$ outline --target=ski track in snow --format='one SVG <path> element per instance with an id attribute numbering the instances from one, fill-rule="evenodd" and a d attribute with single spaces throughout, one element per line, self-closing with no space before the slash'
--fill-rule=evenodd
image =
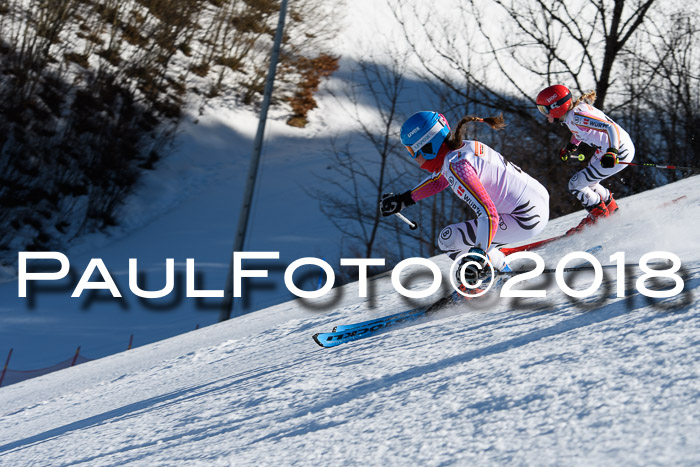
<path id="1" fill-rule="evenodd" d="M 439 465 L 446 464 L 639 464 L 688 465 L 700 462 L 700 386 L 699 375 L 700 311 L 696 295 L 700 281 L 700 253 L 692 219 L 699 219 L 700 193 L 691 179 L 622 200 L 620 215 L 577 236 L 552 244 L 539 252 L 549 265 L 568 252 L 598 243 L 605 247 L 597 256 L 603 264 L 611 254 L 622 249 L 633 262 L 651 246 L 662 249 L 667 242 L 684 261 L 685 292 L 676 298 L 650 300 L 629 289 L 627 298 L 615 298 L 614 280 L 601 294 L 575 303 L 550 283 L 547 298 L 513 300 L 488 296 L 377 336 L 328 349 L 317 348 L 310 335 L 331 329 L 333 325 L 361 321 L 407 308 L 387 284 L 388 277 L 377 279 L 376 307 L 372 309 L 356 297 L 356 284 L 350 284 L 333 312 L 310 311 L 295 301 L 150 345 L 0 389 L 0 465 L 125 465 L 316 465 L 322 463 Z M 679 191 L 689 195 L 684 202 L 662 211 L 646 225 L 644 237 L 625 249 L 637 235 L 640 214 L 652 203 L 676 197 Z M 577 218 L 572 216 L 551 222 L 546 234 L 561 232 Z M 585 274 L 571 283 L 586 287 Z M 450 265 L 441 258 L 435 259 L 444 269 Z"/>

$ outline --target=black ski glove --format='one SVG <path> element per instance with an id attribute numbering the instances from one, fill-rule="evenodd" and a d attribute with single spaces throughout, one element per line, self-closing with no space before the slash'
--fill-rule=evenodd
<path id="1" fill-rule="evenodd" d="M 380 210 L 382 215 L 386 217 L 401 212 L 406 207 L 415 204 L 415 202 L 411 197 L 411 190 L 401 194 L 385 193 L 382 197 L 380 203 Z"/>
<path id="2" fill-rule="evenodd" d="M 611 147 L 607 151 L 601 158 L 601 166 L 604 168 L 613 168 L 618 162 L 618 149 Z"/>
<path id="3" fill-rule="evenodd" d="M 570 142 L 569 142 L 565 148 L 561 148 L 559 151 L 559 156 L 562 161 L 566 162 L 571 156 L 575 157 L 578 146 Z"/>

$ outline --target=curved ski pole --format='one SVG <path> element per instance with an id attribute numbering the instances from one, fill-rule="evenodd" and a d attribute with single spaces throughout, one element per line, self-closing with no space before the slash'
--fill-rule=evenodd
<path id="1" fill-rule="evenodd" d="M 411 230 L 415 230 L 418 228 L 418 224 L 410 220 L 400 213 L 397 213 L 394 215 L 404 222 L 409 226 Z"/>

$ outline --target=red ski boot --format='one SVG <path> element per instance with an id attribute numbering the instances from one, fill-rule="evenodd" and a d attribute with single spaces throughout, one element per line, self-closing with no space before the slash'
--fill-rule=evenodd
<path id="1" fill-rule="evenodd" d="M 610 197 L 609 198 L 605 203 L 608 213 L 608 215 L 611 215 L 619 209 L 617 204 L 614 198 L 612 193 L 610 193 Z"/>
<path id="2" fill-rule="evenodd" d="M 605 202 L 601 201 L 601 202 L 591 207 L 586 207 L 589 213 L 579 224 L 579 225 L 568 230 L 566 234 L 568 236 L 580 232 L 584 228 L 589 225 L 595 224 L 600 218 L 609 217 L 609 212 Z"/>
<path id="3" fill-rule="evenodd" d="M 479 296 L 484 293 L 484 289 L 478 288 L 474 288 L 468 289 L 464 284 L 460 284 L 458 288 L 462 292 L 454 291 L 451 295 L 451 299 L 453 303 L 459 303 L 465 300 L 469 300 L 475 297 L 472 296 Z"/>

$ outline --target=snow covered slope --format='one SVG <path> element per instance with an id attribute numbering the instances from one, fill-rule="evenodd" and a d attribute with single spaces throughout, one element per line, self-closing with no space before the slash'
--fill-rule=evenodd
<path id="1" fill-rule="evenodd" d="M 356 284 L 346 286 L 332 304 L 316 307 L 290 302 L 143 347 L 0 389 L 0 465 L 310 465 L 327 464 L 412 465 L 471 464 L 696 465 L 700 462 L 700 305 L 697 296 L 700 284 L 700 179 L 695 177 L 620 201 L 619 214 L 575 237 L 549 245 L 540 254 L 552 268 L 567 253 L 600 244 L 604 249 L 596 256 L 605 264 L 613 253 L 623 250 L 631 263 L 649 251 L 664 250 L 677 254 L 683 262 L 685 289 L 677 298 L 645 299 L 630 280 L 626 298 L 616 298 L 614 280 L 595 297 L 574 302 L 550 282 L 544 299 L 500 299 L 493 295 L 378 336 L 328 349 L 317 348 L 310 335 L 340 324 L 388 314 L 411 306 L 391 290 L 387 276 L 374 281 L 373 305 L 357 298 Z M 552 221 L 545 235 L 559 234 L 579 220 L 581 213 Z M 583 275 L 570 283 L 584 289 L 591 279 Z M 683 195 L 687 197 L 665 208 L 662 204 Z M 444 269 L 450 265 L 444 258 L 434 258 Z"/>
<path id="2" fill-rule="evenodd" d="M 159 163 L 156 170 L 146 173 L 120 214 L 120 225 L 107 233 L 81 237 L 61 251 L 69 258 L 74 275 L 58 284 L 46 283 L 30 288 L 29 298 L 19 298 L 15 270 L 0 269 L 0 359 L 12 348 L 11 370 L 42 369 L 72 357 L 78 345 L 86 358 L 98 358 L 125 350 L 133 334 L 135 346 L 151 343 L 220 321 L 220 299 L 190 299 L 185 296 L 185 260 L 195 259 L 200 289 L 223 290 L 232 251 L 254 137 L 258 124 L 258 110 L 244 107 L 232 96 L 220 96 L 199 112 L 199 104 L 186 116 L 173 153 Z M 319 211 L 319 202 L 308 193 L 318 187 L 320 176 L 328 177 L 332 137 L 342 143 L 358 131 L 357 125 L 327 90 L 348 87 L 347 77 L 359 56 L 368 58 L 368 50 L 378 49 L 382 42 L 371 36 L 391 15 L 383 1 L 363 0 L 346 5 L 341 1 L 343 30 L 329 46 L 343 57 L 340 71 L 317 93 L 318 107 L 309 116 L 310 124 L 303 129 L 288 127 L 289 109 L 271 108 L 266 128 L 262 159 L 245 248 L 249 251 L 280 251 L 280 259 L 270 273 L 271 281 L 257 289 L 250 288 L 245 300 L 237 301 L 235 312 L 249 312 L 287 301 L 293 297 L 282 284 L 283 265 L 304 256 L 323 258 L 336 265 L 343 237 L 331 221 Z M 123 296 L 119 301 L 104 291 L 83 293 L 79 299 L 70 297 L 80 277 L 92 258 L 102 259 Z M 162 300 L 140 300 L 129 292 L 128 258 L 138 259 L 141 288 L 155 290 L 165 285 L 165 259 L 175 259 L 176 290 Z M 353 144 L 353 151 L 369 151 L 368 143 Z M 414 112 L 416 102 L 406 103 L 404 112 Z M 375 115 L 371 105 L 363 114 Z"/>

